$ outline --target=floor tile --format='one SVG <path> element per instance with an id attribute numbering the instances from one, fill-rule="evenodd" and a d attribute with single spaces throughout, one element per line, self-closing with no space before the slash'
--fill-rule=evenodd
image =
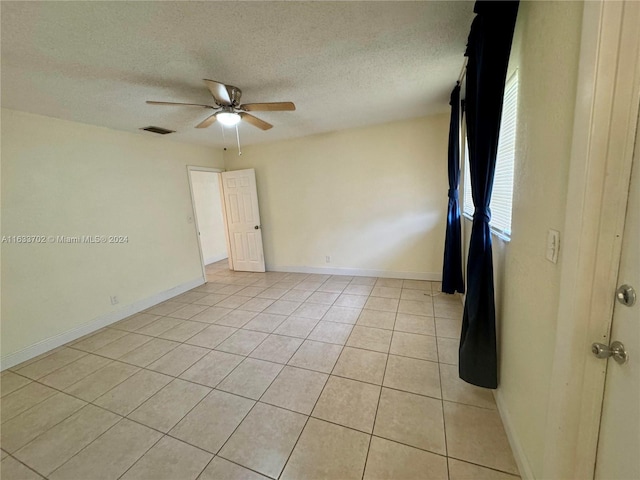
<path id="1" fill-rule="evenodd" d="M 261 360 L 247 358 L 217 386 L 218 389 L 253 399 L 258 400 L 267 389 L 283 367 L 282 365 Z"/>
<path id="2" fill-rule="evenodd" d="M 388 353 L 392 335 L 392 331 L 375 328 L 365 327 L 356 325 L 353 330 L 347 342 L 347 346 L 354 347 Z"/>
<path id="3" fill-rule="evenodd" d="M 124 336 L 95 351 L 96 354 L 105 357 L 113 359 L 118 359 L 123 356 L 150 341 L 154 338 L 153 337 L 139 334 L 137 333 L 129 333 Z"/>
<path id="4" fill-rule="evenodd" d="M 125 417 L 158 391 L 167 385 L 172 379 L 172 377 L 158 373 L 146 370 L 141 370 L 103 395 L 97 398 L 93 403 L 104 408 Z"/>
<path id="5" fill-rule="evenodd" d="M 436 338 L 431 336 L 414 334 L 396 331 L 393 334 L 390 350 L 391 354 L 438 362 L 438 352 L 436 344 Z"/>
<path id="6" fill-rule="evenodd" d="M 39 480 L 44 478 L 18 461 L 11 457 L 5 457 L 0 464 L 0 477 L 5 479 L 28 480 Z"/>
<path id="7" fill-rule="evenodd" d="M 401 313 L 397 313 L 394 330 L 403 332 L 435 336 L 434 318 L 430 317 Z"/>
<path id="8" fill-rule="evenodd" d="M 376 297 L 380 297 L 394 299 L 399 299 L 401 292 L 402 288 L 393 287 L 379 286 L 375 286 L 370 294 L 371 296 Z"/>
<path id="9" fill-rule="evenodd" d="M 401 288 L 403 285 L 403 280 L 401 279 L 385 278 L 378 278 L 375 285 L 377 287 L 381 286 L 397 288 Z"/>
<path id="10" fill-rule="evenodd" d="M 180 375 L 180 378 L 211 387 L 215 387 L 235 368 L 243 361 L 244 357 L 219 351 L 211 351 Z"/>
<path id="11" fill-rule="evenodd" d="M 384 480 L 388 479 L 401 480 L 448 480 L 447 459 L 442 456 L 373 436 L 371 442 L 364 476 L 363 480 Z"/>
<path id="12" fill-rule="evenodd" d="M 336 294 L 335 299 L 348 285 L 348 281 L 343 282 L 339 281 L 335 281 L 329 280 L 321 285 L 316 292 L 322 293 L 323 292 L 329 293 Z"/>
<path id="13" fill-rule="evenodd" d="M 123 362 L 142 367 L 145 367 L 180 345 L 178 342 L 171 341 L 163 339 L 155 338 L 118 359 Z"/>
<path id="14" fill-rule="evenodd" d="M 215 457 L 197 480 L 269 480 L 269 478 L 252 471 L 234 463 L 228 461 L 220 457 Z"/>
<path id="15" fill-rule="evenodd" d="M 53 389 L 38 383 L 32 382 L 8 395 L 2 398 L 0 412 L 1 418 L 1 422 L 4 423 L 26 411 L 32 407 L 44 401 L 59 392 Z"/>
<path id="16" fill-rule="evenodd" d="M 291 316 L 286 319 L 273 333 L 301 338 L 306 338 L 317 324 L 318 320 L 302 318 Z"/>
<path id="17" fill-rule="evenodd" d="M 460 303 L 444 303 L 435 301 L 434 306 L 434 312 L 436 317 L 455 319 L 462 319 L 463 315 L 463 305 Z"/>
<path id="18" fill-rule="evenodd" d="M 449 480 L 517 480 L 521 477 L 513 475 L 482 467 L 451 458 L 448 459 L 449 469 Z"/>
<path id="19" fill-rule="evenodd" d="M 175 318 L 167 317 L 162 317 L 136 331 L 136 333 L 155 337 L 159 336 L 165 332 L 180 325 L 183 321 L 179 319 Z"/>
<path id="20" fill-rule="evenodd" d="M 456 339 L 452 339 L 441 337 L 437 337 L 438 358 L 440 363 L 456 365 L 458 364 L 458 354 L 460 341 Z"/>
<path id="21" fill-rule="evenodd" d="M 432 302 L 432 295 L 430 289 L 428 290 L 411 289 L 403 288 L 401 296 L 401 300 L 405 300 L 422 301 L 430 303 Z"/>
<path id="22" fill-rule="evenodd" d="M 330 305 L 315 303 L 311 303 L 305 302 L 292 313 L 293 317 L 294 316 L 305 318 L 310 318 L 314 319 L 319 320 L 324 316 L 329 309 Z"/>
<path id="23" fill-rule="evenodd" d="M 226 294 L 232 295 L 237 293 L 241 290 L 245 288 L 245 286 L 239 285 L 226 285 L 226 286 L 220 289 L 217 293 Z"/>
<path id="24" fill-rule="evenodd" d="M 170 435 L 212 453 L 217 453 L 254 405 L 254 401 L 217 390 L 213 390 L 170 431 Z"/>
<path id="25" fill-rule="evenodd" d="M 388 312 L 384 311 L 363 309 L 357 321 L 357 325 L 382 329 L 393 330 L 395 322 L 396 314 L 393 312 Z"/>
<path id="26" fill-rule="evenodd" d="M 62 390 L 82 379 L 110 363 L 111 360 L 91 354 L 84 356 L 72 363 L 55 371 L 39 380 L 39 382 L 57 389 Z"/>
<path id="27" fill-rule="evenodd" d="M 314 291 L 321 287 L 324 282 L 325 281 L 320 281 L 308 280 L 308 279 L 299 283 L 295 286 L 292 288 L 299 290 L 303 290 Z"/>
<path id="28" fill-rule="evenodd" d="M 383 353 L 349 347 L 345 347 L 342 352 L 331 374 L 339 376 L 379 385 L 382 384 L 387 360 L 387 355 Z"/>
<path id="29" fill-rule="evenodd" d="M 238 329 L 230 327 L 217 325 L 211 325 L 186 341 L 189 344 L 212 349 L 232 335 Z"/>
<path id="30" fill-rule="evenodd" d="M 252 297 L 242 296 L 237 294 L 228 297 L 224 300 L 218 303 L 217 306 L 226 308 L 230 308 L 235 309 L 248 302 Z"/>
<path id="31" fill-rule="evenodd" d="M 87 401 L 92 401 L 97 398 L 139 371 L 140 368 L 113 360 L 112 362 L 81 380 L 64 389 L 69 394 L 80 398 Z"/>
<path id="32" fill-rule="evenodd" d="M 332 322 L 350 324 L 355 324 L 361 312 L 361 309 L 345 307 L 335 306 L 331 306 L 323 318 L 323 320 Z"/>
<path id="33" fill-rule="evenodd" d="M 352 329 L 352 325 L 339 323 L 320 321 L 308 337 L 311 340 L 319 341 L 341 345 L 344 345 L 349 337 Z"/>
<path id="34" fill-rule="evenodd" d="M 241 295 L 251 297 L 255 297 L 264 291 L 267 288 L 256 286 L 247 286 L 238 292 L 238 295 Z"/>
<path id="35" fill-rule="evenodd" d="M 264 313 L 276 314 L 281 315 L 291 315 L 301 304 L 300 302 L 296 302 L 284 300 L 278 300 L 264 310 Z"/>
<path id="36" fill-rule="evenodd" d="M 267 333 L 258 332 L 246 330 L 238 330 L 236 332 L 215 348 L 217 350 L 235 354 L 247 356 L 268 337 Z"/>
<path id="37" fill-rule="evenodd" d="M 207 295 L 201 292 L 189 291 L 174 297 L 171 300 L 173 301 L 190 304 L 194 303 L 198 300 Z"/>
<path id="38" fill-rule="evenodd" d="M 122 476 L 122 480 L 195 480 L 212 458 L 211 454 L 170 437 L 164 437 L 157 443 Z"/>
<path id="39" fill-rule="evenodd" d="M 383 386 L 387 387 L 437 398 L 441 398 L 440 377 L 437 363 L 418 359 L 389 355 Z"/>
<path id="40" fill-rule="evenodd" d="M 126 336 L 127 332 L 109 328 L 107 328 L 81 341 L 73 343 L 73 348 L 88 352 L 94 352 L 117 340 L 122 337 Z"/>
<path id="41" fill-rule="evenodd" d="M 459 339 L 460 337 L 462 325 L 462 318 L 455 319 L 445 318 L 439 318 L 435 318 L 436 331 L 436 335 L 440 337 L 446 337 L 455 339 Z"/>
<path id="42" fill-rule="evenodd" d="M 122 418 L 97 406 L 87 405 L 31 442 L 14 453 L 15 457 L 43 475 L 47 476 L 53 471 L 118 422 Z"/>
<path id="43" fill-rule="evenodd" d="M 331 376 L 328 381 L 313 411 L 312 416 L 318 418 L 369 433 L 372 433 L 381 387 L 353 380 Z"/>
<path id="44" fill-rule="evenodd" d="M 299 302 L 303 302 L 313 294 L 313 291 L 297 290 L 291 290 L 285 294 L 282 298 L 283 300 Z"/>
<path id="45" fill-rule="evenodd" d="M 499 415 L 497 411 L 444 401 L 444 409 L 447 441 L 448 455 L 452 457 L 514 474 L 519 474 Z"/>
<path id="46" fill-rule="evenodd" d="M 360 285 L 352 283 L 346 287 L 343 292 L 345 294 L 358 295 L 362 295 L 369 296 L 374 286 L 366 285 Z"/>
<path id="47" fill-rule="evenodd" d="M 292 454 L 282 475 L 280 480 L 298 480 L 302 479 L 325 480 L 360 480 L 364 470 L 370 438 L 367 434 L 312 418 L 310 418 Z"/>
<path id="48" fill-rule="evenodd" d="M 374 430 L 374 435 L 440 454 L 446 455 L 442 401 L 431 398 L 409 393 L 383 388 L 378 409 Z"/>
<path id="49" fill-rule="evenodd" d="M 427 301 L 407 300 L 401 299 L 398 308 L 398 312 L 407 314 L 429 316 L 434 316 L 433 309 L 433 305 L 431 301 Z"/>
<path id="50" fill-rule="evenodd" d="M 221 325 L 229 327 L 240 328 L 244 326 L 252 320 L 258 313 L 244 310 L 234 310 L 221 318 L 214 323 L 217 325 Z"/>
<path id="51" fill-rule="evenodd" d="M 323 291 L 315 291 L 306 301 L 307 303 L 311 303 L 327 305 L 332 305 L 338 297 L 339 293 Z"/>
<path id="52" fill-rule="evenodd" d="M 270 287 L 265 290 L 255 297 L 260 298 L 266 298 L 276 300 L 280 299 L 284 295 L 288 292 L 288 289 L 286 288 Z M 276 311 L 272 313 L 277 313 Z"/>
<path id="53" fill-rule="evenodd" d="M 220 302 L 229 297 L 227 296 L 229 295 L 214 293 L 209 293 L 192 303 L 202 305 L 211 306 L 215 305 Z"/>
<path id="54" fill-rule="evenodd" d="M 334 306 L 337 306 L 353 308 L 363 308 L 365 305 L 369 297 L 364 295 L 354 295 L 342 293 L 334 303 Z"/>
<path id="55" fill-rule="evenodd" d="M 168 330 L 159 336 L 159 338 L 179 342 L 184 342 L 207 327 L 206 323 L 184 320 L 180 325 Z"/>
<path id="56" fill-rule="evenodd" d="M 176 318 L 186 320 L 190 319 L 197 314 L 201 312 L 208 307 L 204 305 L 192 304 L 188 304 L 168 315 L 169 317 Z"/>
<path id="57" fill-rule="evenodd" d="M 491 409 L 497 409 L 492 390 L 479 387 L 470 384 L 459 378 L 458 367 L 454 365 L 450 365 L 441 363 L 440 368 L 442 387 L 442 394 L 444 400 Z"/>
<path id="58" fill-rule="evenodd" d="M 160 315 L 162 316 L 167 315 L 179 309 L 185 305 L 179 302 L 166 301 L 162 303 L 145 311 L 147 313 L 154 315 Z"/>
<path id="59" fill-rule="evenodd" d="M 73 362 L 88 354 L 85 352 L 69 348 L 63 348 L 58 351 L 36 362 L 30 364 L 16 371 L 17 374 L 35 380 L 43 377 Z"/>
<path id="60" fill-rule="evenodd" d="M 15 391 L 32 382 L 32 380 L 14 373 L 7 370 L 8 371 L 3 372 L 2 376 L 0 380 L 0 393 L 2 397 L 4 397 L 9 394 Z"/>
<path id="61" fill-rule="evenodd" d="M 302 339 L 285 336 L 275 335 L 270 335 L 251 353 L 250 357 L 277 363 L 286 364 L 304 341 Z"/>
<path id="62" fill-rule="evenodd" d="M 150 398 L 128 416 L 130 418 L 143 424 L 166 433 L 174 426 L 201 400 L 212 390 L 209 388 L 179 379 L 175 379 L 165 387 Z"/>
<path id="63" fill-rule="evenodd" d="M 377 278 L 375 277 L 356 277 L 358 276 L 354 277 L 350 283 L 350 285 L 365 285 L 373 287 L 375 285 Z"/>
<path id="64" fill-rule="evenodd" d="M 214 306 L 208 308 L 200 313 L 191 318 L 192 321 L 196 321 L 206 323 L 215 323 L 223 317 L 233 311 L 232 309 Z"/>
<path id="65" fill-rule="evenodd" d="M 282 370 L 278 376 L 260 399 L 261 402 L 277 406 L 298 412 L 306 415 L 310 414 L 328 378 L 327 374 L 307 370 L 288 366 Z"/>
<path id="66" fill-rule="evenodd" d="M 256 316 L 242 328 L 257 331 L 271 333 L 275 330 L 285 321 L 287 317 L 283 315 L 270 314 L 266 313 L 261 313 Z"/>
<path id="67" fill-rule="evenodd" d="M 388 311 L 396 313 L 398 309 L 398 304 L 399 300 L 395 299 L 380 297 L 369 297 L 367 301 L 364 306 L 365 309 L 376 310 Z"/>
<path id="68" fill-rule="evenodd" d="M 275 302 L 271 299 L 253 298 L 242 305 L 238 307 L 238 309 L 256 312 L 261 312 Z"/>
<path id="69" fill-rule="evenodd" d="M 307 417 L 290 411 L 264 404 L 258 403 L 247 416 L 224 446 L 220 452 L 220 456 L 265 475 L 275 478 L 279 476 L 305 424 Z"/>
<path id="70" fill-rule="evenodd" d="M 205 355 L 210 352 L 210 350 L 200 347 L 190 345 L 182 344 L 148 366 L 147 368 L 162 373 L 173 376 L 178 376 L 186 370 Z"/>
<path id="71" fill-rule="evenodd" d="M 342 350 L 342 346 L 305 340 L 296 353 L 288 363 L 290 365 L 317 371 L 327 373 L 331 372 Z"/>
<path id="72" fill-rule="evenodd" d="M 403 280 L 403 288 L 408 289 L 418 290 L 431 291 L 431 282 L 423 280 Z"/>
<path id="73" fill-rule="evenodd" d="M 162 317 L 157 315 L 153 315 L 145 313 L 139 313 L 116 323 L 110 326 L 116 329 L 124 330 L 130 332 L 134 332 L 139 329 Z"/>

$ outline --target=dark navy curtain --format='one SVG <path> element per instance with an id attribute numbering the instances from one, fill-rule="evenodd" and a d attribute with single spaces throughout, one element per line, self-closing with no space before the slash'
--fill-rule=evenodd
<path id="1" fill-rule="evenodd" d="M 459 370 L 460 378 L 475 385 L 494 389 L 498 386 L 494 292 L 491 237 L 489 224 L 491 216 L 489 207 L 493 183 L 506 74 L 519 2 L 515 1 L 477 1 L 474 8 L 476 15 L 471 27 L 466 54 L 468 60 L 466 77 L 465 110 L 469 151 L 470 178 L 473 200 L 475 205 L 467 266 L 467 288 L 459 353 Z"/>
<path id="2" fill-rule="evenodd" d="M 460 156 L 459 133 L 460 127 L 460 87 L 459 82 L 452 91 L 450 101 L 451 111 L 448 152 L 448 177 L 449 181 L 447 221 L 442 280 L 442 291 L 451 294 L 456 292 L 464 293 L 464 282 L 462 272 L 461 239 L 461 232 L 458 188 L 459 184 L 460 170 L 459 162 Z"/>

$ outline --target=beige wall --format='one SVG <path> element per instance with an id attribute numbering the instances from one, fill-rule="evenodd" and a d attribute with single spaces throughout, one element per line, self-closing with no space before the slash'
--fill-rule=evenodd
<path id="1" fill-rule="evenodd" d="M 550 228 L 561 232 L 564 223 L 577 77 L 582 11 L 582 4 L 578 2 L 521 2 L 509 69 L 519 68 L 519 106 L 511 241 L 506 243 L 494 236 L 494 261 L 496 273 L 496 295 L 499 329 L 500 383 L 497 396 L 502 405 L 504 418 L 512 430 L 525 461 L 536 479 L 542 477 L 546 415 L 554 350 L 562 252 L 557 265 L 545 260 L 546 235 Z M 465 230 L 467 242 L 472 223 L 465 219 Z"/>
<path id="2" fill-rule="evenodd" d="M 222 207 L 219 179 L 220 175 L 216 172 L 191 171 L 191 184 L 200 235 L 200 240 L 204 262 L 208 264 L 228 258 L 225 230 Z"/>
<path id="3" fill-rule="evenodd" d="M 70 331 L 96 319 L 167 290 L 202 277 L 186 165 L 223 167 L 222 153 L 214 149 L 177 143 L 165 138 L 128 133 L 2 109 L 2 235 L 128 235 L 128 244 L 2 244 L 2 358 L 42 341 Z M 111 306 L 111 295 L 117 295 L 120 303 Z"/>
<path id="4" fill-rule="evenodd" d="M 441 274 L 447 200 L 447 158 L 448 114 L 428 117 L 242 148 L 242 157 L 235 151 L 225 152 L 225 164 L 228 171 L 254 167 L 256 173 L 267 268 L 285 268 L 339 269 L 342 273 L 403 275 L 408 277 L 439 279 Z M 331 263 L 326 263 L 325 256 L 331 256 Z"/>

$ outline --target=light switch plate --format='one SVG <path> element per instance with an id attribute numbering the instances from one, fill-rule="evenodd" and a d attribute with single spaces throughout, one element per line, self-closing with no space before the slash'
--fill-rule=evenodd
<path id="1" fill-rule="evenodd" d="M 557 263 L 559 250 L 560 246 L 560 232 L 555 230 L 548 230 L 546 250 L 546 259 L 555 264 Z"/>

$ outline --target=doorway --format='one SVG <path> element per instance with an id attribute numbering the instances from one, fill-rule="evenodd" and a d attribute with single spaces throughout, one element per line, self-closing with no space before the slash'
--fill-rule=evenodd
<path id="1" fill-rule="evenodd" d="M 193 207 L 195 216 L 194 221 L 198 238 L 200 252 L 203 269 L 203 274 L 206 278 L 207 272 L 214 264 L 218 266 L 226 260 L 228 262 L 229 256 L 224 215 L 224 209 L 222 201 L 220 177 L 221 170 L 198 167 L 188 167 L 188 171 Z"/>

